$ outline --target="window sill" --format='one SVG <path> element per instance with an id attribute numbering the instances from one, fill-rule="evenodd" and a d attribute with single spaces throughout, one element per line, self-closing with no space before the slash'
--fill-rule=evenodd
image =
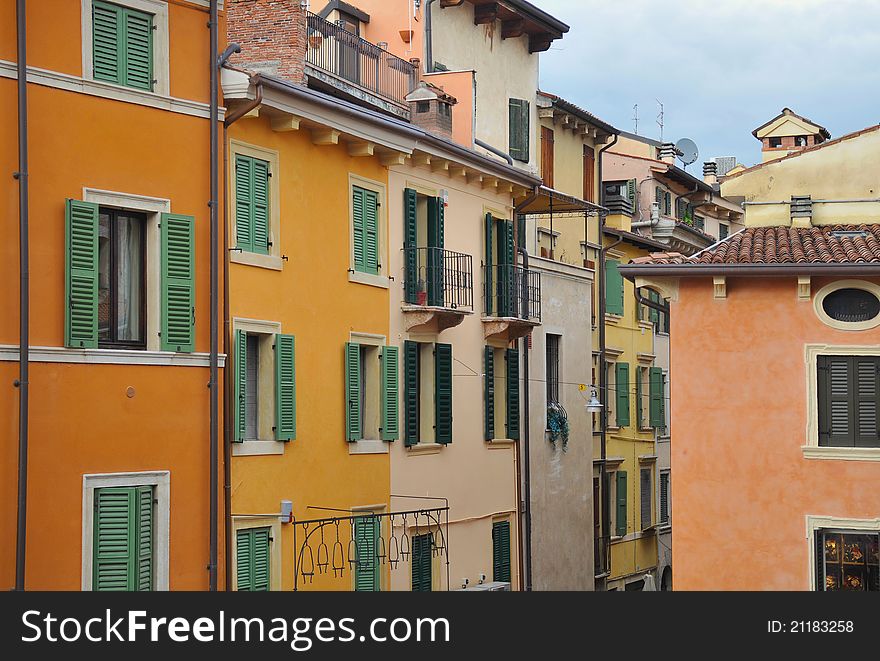
<path id="1" fill-rule="evenodd" d="M 350 442 L 348 444 L 350 455 L 387 454 L 389 451 L 388 442 L 380 440 L 362 439 L 362 440 Z"/>
<path id="2" fill-rule="evenodd" d="M 350 271 L 348 275 L 349 282 L 387 289 L 390 289 L 390 280 L 387 276 L 377 275 L 354 271 Z"/>
<path id="3" fill-rule="evenodd" d="M 59 347 L 31 346 L 29 350 L 29 362 L 94 364 L 116 364 L 201 367 L 208 367 L 210 355 L 206 353 L 191 353 L 136 349 L 86 349 Z M 19 353 L 17 345 L 0 345 L 0 361 L 19 361 Z M 225 367 L 225 354 L 218 354 L 218 367 Z"/>
<path id="4" fill-rule="evenodd" d="M 805 459 L 836 460 L 863 461 L 880 461 L 880 448 L 829 447 L 823 446 L 802 446 L 803 455 Z"/>
<path id="5" fill-rule="evenodd" d="M 657 526 L 656 531 L 659 534 L 663 534 L 671 532 L 672 527 L 670 523 L 665 523 Z"/>
<path id="6" fill-rule="evenodd" d="M 283 261 L 281 257 L 273 255 L 265 255 L 243 251 L 230 252 L 230 262 L 239 264 L 280 271 L 283 269 Z"/>
<path id="7" fill-rule="evenodd" d="M 236 442 L 232 443 L 232 456 L 252 456 L 275 455 L 283 455 L 286 443 L 281 441 L 246 441 L 242 442 Z"/>
<path id="8" fill-rule="evenodd" d="M 606 323 L 613 324 L 617 324 L 623 319 L 623 315 L 621 315 L 606 313 L 605 318 Z"/>
<path id="9" fill-rule="evenodd" d="M 514 446 L 517 442 L 511 439 L 493 439 L 487 442 L 487 449 L 508 449 Z"/>
<path id="10" fill-rule="evenodd" d="M 442 444 L 434 443 L 419 443 L 406 448 L 411 456 L 438 454 L 444 447 Z"/>

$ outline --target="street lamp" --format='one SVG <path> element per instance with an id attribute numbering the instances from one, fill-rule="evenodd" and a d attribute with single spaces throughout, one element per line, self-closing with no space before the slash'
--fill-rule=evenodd
<path id="1" fill-rule="evenodd" d="M 597 390 L 594 388 L 591 392 L 590 399 L 588 403 L 586 404 L 586 408 L 589 413 L 600 413 L 605 406 L 599 401 L 598 396 Z"/>

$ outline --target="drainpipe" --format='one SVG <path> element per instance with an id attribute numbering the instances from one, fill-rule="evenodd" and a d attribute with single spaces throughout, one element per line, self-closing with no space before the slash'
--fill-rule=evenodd
<path id="1" fill-rule="evenodd" d="M 598 363 L 599 391 L 605 405 L 599 415 L 600 421 L 600 482 L 602 539 L 603 547 L 603 573 L 610 573 L 610 505 L 606 466 L 607 450 L 607 408 L 608 397 L 605 361 L 606 353 L 606 337 L 605 314 L 606 307 L 605 294 L 606 281 L 605 272 L 606 248 L 604 244 L 605 215 L 600 211 L 598 244 L 600 245 L 598 271 L 598 292 L 599 356 Z M 619 140 L 616 134 L 612 141 L 598 150 L 598 174 L 600 185 L 600 205 L 604 207 L 606 203 L 602 174 L 602 158 L 604 151 L 613 146 Z M 623 239 L 619 240 L 612 245 L 616 245 Z"/>
<path id="2" fill-rule="evenodd" d="M 525 524 L 524 545 L 526 565 L 525 584 L 525 591 L 532 591 L 532 530 L 531 507 L 530 470 L 530 401 L 529 378 L 529 359 L 528 336 L 521 339 L 523 362 L 523 427 L 522 431 L 523 445 L 524 480 Z M 517 250 L 522 257 L 523 277 L 527 279 L 528 267 L 528 253 L 526 249 L 518 247 Z M 526 295 L 522 302 L 524 318 L 528 318 L 528 299 Z M 526 281 L 524 288 L 528 286 Z"/>
<path id="3" fill-rule="evenodd" d="M 432 32 L 432 17 L 431 6 L 435 0 L 426 0 L 425 9 L 425 39 L 426 43 L 425 47 L 426 69 L 426 73 L 432 73 L 434 70 Z"/>
<path id="4" fill-rule="evenodd" d="M 475 138 L 473 142 L 477 145 L 506 160 L 509 165 L 513 167 L 513 159 L 509 154 L 504 152 L 499 149 L 492 146 L 479 139 Z"/>
<path id="5" fill-rule="evenodd" d="M 19 438 L 16 558 L 15 591 L 24 591 L 25 585 L 27 514 L 29 369 L 29 250 L 28 139 L 26 41 L 26 0 L 16 0 L 17 35 L 17 81 L 19 163 L 18 170 L 14 175 L 19 184 L 20 270 L 20 331 L 19 354 L 19 377 L 13 384 L 19 388 Z"/>

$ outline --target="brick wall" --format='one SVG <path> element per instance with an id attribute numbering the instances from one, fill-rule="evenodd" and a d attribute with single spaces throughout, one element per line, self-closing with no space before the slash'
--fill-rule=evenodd
<path id="1" fill-rule="evenodd" d="M 263 73 L 271 74 L 296 83 L 305 83 L 304 67 L 307 43 L 307 30 L 305 14 L 299 0 L 227 0 L 227 34 L 229 42 L 237 42 L 243 51 L 230 57 L 230 64 Z"/>
<path id="2" fill-rule="evenodd" d="M 419 113 L 416 101 L 410 103 L 411 115 L 411 119 L 412 123 L 430 132 L 452 138 L 452 122 L 451 113 L 447 115 L 440 114 L 440 103 L 436 100 L 422 101 L 429 104 L 429 108 L 427 112 Z"/>

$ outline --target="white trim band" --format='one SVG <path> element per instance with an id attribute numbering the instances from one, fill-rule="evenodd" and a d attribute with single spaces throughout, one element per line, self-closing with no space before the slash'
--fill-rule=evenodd
<path id="1" fill-rule="evenodd" d="M 210 367 L 210 353 L 182 353 L 162 351 L 151 351 L 124 349 L 79 349 L 59 347 L 31 346 L 29 350 L 29 362 L 89 364 L 120 364 L 191 367 Z M 19 347 L 15 345 L 0 345 L 0 361 L 19 361 Z M 226 355 L 218 354 L 218 367 L 224 367 Z"/>

